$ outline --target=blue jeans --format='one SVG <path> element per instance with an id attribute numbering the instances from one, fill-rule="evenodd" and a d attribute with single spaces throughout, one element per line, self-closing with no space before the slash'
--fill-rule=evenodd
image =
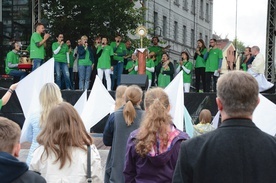
<path id="1" fill-rule="evenodd" d="M 21 80 L 27 75 L 27 72 L 18 70 L 11 70 L 9 74 L 10 76 L 19 77 L 20 77 L 20 81 Z"/>
<path id="2" fill-rule="evenodd" d="M 72 89 L 75 89 L 74 84 L 73 70 L 73 68 L 68 68 L 69 70 L 70 80 Z"/>
<path id="3" fill-rule="evenodd" d="M 61 89 L 62 89 L 61 82 L 61 72 L 62 70 L 62 75 L 63 75 L 66 87 L 66 89 L 71 89 L 70 75 L 69 72 L 68 68 L 68 64 L 63 62 L 56 62 L 54 63 L 56 75 L 56 83 L 60 88 Z"/>
<path id="4" fill-rule="evenodd" d="M 90 65 L 88 66 L 80 65 L 78 66 L 79 80 L 79 88 L 80 90 L 84 90 L 89 88 L 90 77 L 92 72 L 92 66 Z"/>
<path id="5" fill-rule="evenodd" d="M 34 58 L 33 61 L 32 71 L 36 70 L 36 69 L 42 65 L 43 61 L 43 59 L 40 59 Z"/>
<path id="6" fill-rule="evenodd" d="M 113 72 L 112 83 L 112 87 L 110 88 L 114 89 L 115 81 L 117 78 L 117 82 L 116 83 L 118 87 L 121 83 L 121 74 L 122 76 L 124 66 L 124 62 L 118 62 L 117 64 L 113 66 Z"/>

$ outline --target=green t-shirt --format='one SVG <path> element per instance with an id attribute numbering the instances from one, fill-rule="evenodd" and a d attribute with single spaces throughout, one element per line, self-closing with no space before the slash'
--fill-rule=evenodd
<path id="1" fill-rule="evenodd" d="M 156 55 L 156 59 L 154 63 L 156 67 L 158 64 L 159 64 L 162 58 L 163 50 L 160 46 L 152 46 L 148 48 L 150 52 L 154 52 Z"/>
<path id="2" fill-rule="evenodd" d="M 221 50 L 218 48 L 214 48 L 210 50 L 209 53 L 208 57 L 206 61 L 206 67 L 205 72 L 215 72 L 213 71 L 218 70 L 219 64 L 219 59 L 222 59 L 223 57 L 222 50 Z"/>
<path id="3" fill-rule="evenodd" d="M 0 99 L 0 111 L 2 107 L 3 106 L 2 103 L 2 99 Z"/>
<path id="4" fill-rule="evenodd" d="M 187 68 L 187 69 L 191 71 L 190 72 L 189 74 L 187 73 L 182 69 L 183 71 L 183 83 L 191 83 L 192 79 L 192 74 L 193 64 L 191 62 L 187 61 L 185 62 L 183 62 L 183 66 Z M 177 68 L 179 65 L 178 63 Z"/>
<path id="5" fill-rule="evenodd" d="M 6 65 L 5 70 L 6 74 L 9 74 L 11 70 L 18 70 L 18 68 L 10 68 L 8 67 L 8 63 L 14 64 L 18 64 L 19 62 L 19 55 L 13 51 L 9 51 L 11 52 L 8 52 L 5 63 Z"/>
<path id="6" fill-rule="evenodd" d="M 90 54 L 88 49 L 86 50 L 85 51 L 85 58 L 84 59 L 80 59 L 78 60 L 78 64 L 84 66 L 91 66 L 92 65 L 92 61 L 90 59 Z"/>
<path id="7" fill-rule="evenodd" d="M 241 66 L 241 67 L 243 71 L 247 71 L 247 67 L 246 63 L 242 63 Z"/>
<path id="8" fill-rule="evenodd" d="M 160 71 L 160 73 L 158 77 L 158 87 L 165 88 L 171 81 L 171 77 L 170 75 L 162 74 L 163 71 L 165 70 L 165 71 L 169 71 L 170 69 L 170 68 L 169 66 L 166 70 L 164 67 L 162 67 Z"/>
<path id="9" fill-rule="evenodd" d="M 152 59 L 146 59 L 146 67 L 150 68 L 154 68 L 155 67 L 154 63 Z M 152 72 L 151 72 L 147 70 L 146 71 L 146 75 L 147 75 L 149 80 L 153 79 L 152 78 Z"/>
<path id="10" fill-rule="evenodd" d="M 205 52 L 206 54 L 207 50 L 205 47 L 201 52 L 200 50 L 201 55 L 198 55 L 196 59 L 195 68 L 198 68 L 205 67 L 205 63 L 206 65 L 204 58 L 203 59 Z"/>
<path id="11" fill-rule="evenodd" d="M 111 67 L 111 56 L 113 56 L 114 55 L 112 47 L 107 45 L 103 48 L 100 46 L 98 47 L 97 52 L 98 53 L 103 49 L 101 56 L 98 58 L 98 62 L 97 69 L 110 69 Z"/>
<path id="12" fill-rule="evenodd" d="M 137 74 L 137 71 L 135 71 L 134 67 L 138 65 L 138 62 L 134 60 L 132 60 L 128 61 L 128 62 L 125 69 L 128 71 L 128 70 L 132 68 L 132 70 L 127 74 Z"/>
<path id="13" fill-rule="evenodd" d="M 33 59 L 35 58 L 40 59 L 44 59 L 45 55 L 44 45 L 42 45 L 39 47 L 37 47 L 36 43 L 41 42 L 43 39 L 39 33 L 35 32 L 34 32 L 31 37 L 30 44 L 30 58 Z"/>
<path id="14" fill-rule="evenodd" d="M 114 60 L 116 60 L 120 62 L 123 62 L 124 60 L 123 56 L 125 56 L 127 51 L 126 47 L 124 43 L 120 42 L 118 46 L 116 46 L 116 42 L 111 42 L 110 45 L 113 49 L 114 55 Z"/>
<path id="15" fill-rule="evenodd" d="M 57 54 L 53 54 L 54 60 L 57 62 L 67 63 L 67 57 L 66 53 L 68 52 L 68 46 L 66 44 L 62 44 L 61 48 Z M 61 45 L 57 42 L 54 42 L 52 45 L 52 51 L 54 51 Z"/>

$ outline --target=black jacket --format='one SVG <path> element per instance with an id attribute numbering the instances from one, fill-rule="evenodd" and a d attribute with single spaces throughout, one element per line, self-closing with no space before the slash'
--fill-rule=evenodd
<path id="1" fill-rule="evenodd" d="M 203 135 L 193 138 L 182 143 L 180 152 L 174 175 L 173 182 L 176 183 L 225 183 L 261 183 L 276 182 L 276 138 L 262 131 L 249 119 L 229 119 L 224 121 L 218 129 Z"/>
<path id="2" fill-rule="evenodd" d="M 0 152 L 0 182 L 3 183 L 46 183 L 46 180 L 41 176 L 39 174 L 29 170 L 27 164 L 23 162 L 21 162 L 10 154 L 5 152 Z"/>

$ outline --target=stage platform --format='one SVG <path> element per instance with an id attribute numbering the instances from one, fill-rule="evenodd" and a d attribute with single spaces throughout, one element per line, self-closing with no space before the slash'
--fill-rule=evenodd
<path id="1" fill-rule="evenodd" d="M 198 121 L 198 116 L 201 110 L 204 109 L 209 109 L 211 112 L 213 116 L 215 116 L 218 110 L 217 111 L 217 106 L 215 101 L 216 97 L 216 93 L 185 93 L 184 96 L 184 103 L 186 107 L 194 122 L 197 123 Z M 20 125 L 22 127 L 23 124 L 25 119 L 18 99 L 16 95 L 16 93 L 14 93 L 11 98 L 7 105 L 3 106 L 0 112 L 0 116 L 3 116 L 8 118 L 14 121 Z M 66 101 L 74 105 L 82 94 L 84 92 L 80 91 L 62 91 L 62 95 L 65 101 Z M 102 120 L 96 125 L 92 128 L 91 132 L 98 133 L 102 133 L 107 117 L 104 117 L 106 118 Z M 262 93 L 263 95 L 271 101 L 276 104 L 276 96 L 275 92 L 273 93 Z M 1 89 L 3 90 L 0 90 L 0 95 L 1 97 L 5 94 L 6 90 Z M 115 92 L 111 91 L 110 93 L 113 97 L 115 96 Z M 28 96 L 28 94 L 26 94 L 27 99 L 32 97 L 33 96 Z M 90 91 L 89 90 L 88 93 L 88 97 L 90 93 Z"/>

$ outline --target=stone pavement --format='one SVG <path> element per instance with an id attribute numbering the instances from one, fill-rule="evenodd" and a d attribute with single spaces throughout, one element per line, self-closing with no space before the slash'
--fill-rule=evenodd
<path id="1" fill-rule="evenodd" d="M 102 138 L 102 134 L 92 134 L 93 141 L 97 148 L 100 154 L 101 158 L 101 162 L 103 169 L 103 173 L 104 173 L 106 161 L 110 147 L 105 146 L 103 143 Z M 25 162 L 27 158 L 30 146 L 30 144 L 29 142 L 25 142 L 21 144 L 21 148 L 19 158 L 17 158 L 21 161 Z"/>

